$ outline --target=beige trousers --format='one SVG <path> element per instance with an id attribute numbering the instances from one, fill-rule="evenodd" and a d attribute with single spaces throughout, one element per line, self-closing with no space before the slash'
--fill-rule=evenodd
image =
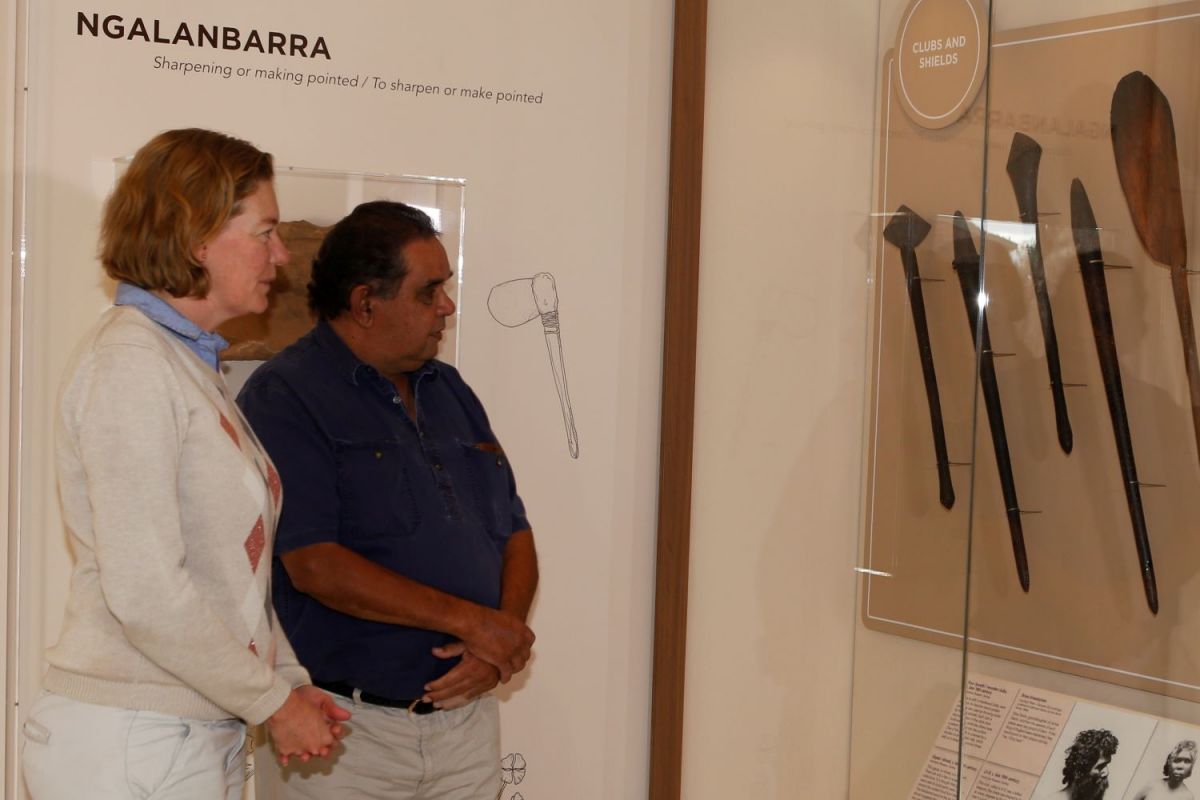
<path id="1" fill-rule="evenodd" d="M 304 764 L 296 761 L 282 769 L 268 747 L 256 752 L 256 800 L 496 800 L 501 790 L 498 701 L 492 696 L 483 697 L 459 709 L 412 716 L 407 710 L 382 707 L 334 696 L 335 700 L 354 715 L 346 725 L 350 731 L 330 758 Z"/>
<path id="2" fill-rule="evenodd" d="M 239 720 L 204 721 L 91 704 L 48 693 L 35 703 L 22 728 L 21 761 L 25 781 L 33 800 L 132 800 L 139 797 L 157 800 L 241 800 L 245 781 L 245 725 Z"/>

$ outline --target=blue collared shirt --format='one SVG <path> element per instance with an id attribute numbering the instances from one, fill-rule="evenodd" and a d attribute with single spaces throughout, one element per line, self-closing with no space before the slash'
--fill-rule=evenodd
<path id="1" fill-rule="evenodd" d="M 317 543 L 334 542 L 415 581 L 488 607 L 499 606 L 504 549 L 510 534 L 530 527 L 508 461 L 498 444 L 480 402 L 453 367 L 433 360 L 408 376 L 416 399 L 415 420 L 406 412 L 394 384 L 358 359 L 325 322 L 260 368 L 249 378 L 237 400 L 279 471 L 285 494 L 275 545 L 276 555 Z M 279 618 L 299 658 L 318 682 L 345 682 L 364 691 L 396 699 L 420 698 L 427 683 L 443 674 L 457 662 L 435 658 L 430 649 L 453 640 L 448 634 L 355 618 L 338 612 L 295 589 L 278 558 L 274 559 L 273 596 Z"/>
<path id="2" fill-rule="evenodd" d="M 130 306 L 136 308 L 153 321 L 168 331 L 215 370 L 219 370 L 219 353 L 229 346 L 227 341 L 217 333 L 206 331 L 184 316 L 167 302 L 149 291 L 125 282 L 118 282 L 114 304 L 118 306 Z"/>

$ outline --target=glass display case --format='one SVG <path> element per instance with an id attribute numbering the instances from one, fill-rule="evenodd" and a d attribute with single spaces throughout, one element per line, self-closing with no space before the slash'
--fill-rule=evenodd
<path id="1" fill-rule="evenodd" d="M 895 37 L 880 58 L 867 423 L 854 675 L 850 795 L 857 798 L 1189 797 L 1200 730 L 1200 643 L 1189 636 L 1200 621 L 1200 537 L 1200 373 L 1189 294 L 1197 269 L 1197 163 L 1200 147 L 1199 4 L 982 2 L 914 0 L 899 14 Z"/>

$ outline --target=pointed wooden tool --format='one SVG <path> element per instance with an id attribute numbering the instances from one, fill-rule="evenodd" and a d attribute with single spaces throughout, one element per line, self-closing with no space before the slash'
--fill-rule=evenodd
<path id="1" fill-rule="evenodd" d="M 1022 223 L 1032 226 L 1034 234 L 1033 242 L 1024 246 L 1029 262 L 1033 285 L 1043 336 L 1044 346 L 1054 407 L 1058 440 L 1064 452 L 1070 453 L 1073 446 L 1073 435 L 1069 419 L 1064 390 L 1057 339 L 1043 263 L 1037 198 L 1038 174 L 1042 149 L 1034 139 L 1017 131 L 1013 138 L 1006 168 L 1014 189 Z"/>
<path id="2" fill-rule="evenodd" d="M 949 468 L 942 413 L 924 304 L 916 250 L 930 231 L 930 224 L 905 205 L 901 205 L 883 231 L 884 238 L 900 250 L 904 269 L 911 312 L 914 324 L 930 415 L 939 483 L 940 502 L 947 510 L 953 506 L 955 499 Z"/>
<path id="3" fill-rule="evenodd" d="M 1130 428 L 1124 397 L 1097 225 L 1087 194 L 1080 180 L 1075 178 L 1071 187 L 1071 209 L 1073 234 L 1111 419 L 1146 599 L 1152 612 L 1158 613 L 1158 597 L 1153 564 L 1134 457 Z"/>
<path id="4" fill-rule="evenodd" d="M 957 273 L 973 339 L 979 343 L 979 378 L 984 400 L 1010 533 L 1017 575 L 1022 589 L 1027 592 L 1031 586 L 1019 506 L 1008 445 L 985 308 L 981 304 L 979 257 L 965 219 L 960 212 L 956 212 L 954 220 L 954 266 Z"/>
<path id="5" fill-rule="evenodd" d="M 1187 242 L 1173 116 L 1167 99 L 1155 82 L 1142 72 L 1132 72 L 1121 79 L 1114 92 L 1111 109 L 1111 125 L 1114 154 L 1119 178 L 1137 234 L 1150 257 L 1169 268 L 1183 350 L 1198 459 L 1200 455 L 1200 375 L 1187 272 Z"/>

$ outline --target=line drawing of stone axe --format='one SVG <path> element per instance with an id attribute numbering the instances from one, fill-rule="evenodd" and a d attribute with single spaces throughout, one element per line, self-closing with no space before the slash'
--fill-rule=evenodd
<path id="1" fill-rule="evenodd" d="M 578 459 L 579 447 L 572 406 L 569 395 L 558 311 L 559 299 L 553 274 L 542 272 L 531 277 L 506 281 L 492 287 L 486 304 L 493 319 L 503 326 L 513 328 L 523 325 L 535 318 L 540 317 L 556 389 L 559 397 L 569 452 L 572 458 Z"/>

